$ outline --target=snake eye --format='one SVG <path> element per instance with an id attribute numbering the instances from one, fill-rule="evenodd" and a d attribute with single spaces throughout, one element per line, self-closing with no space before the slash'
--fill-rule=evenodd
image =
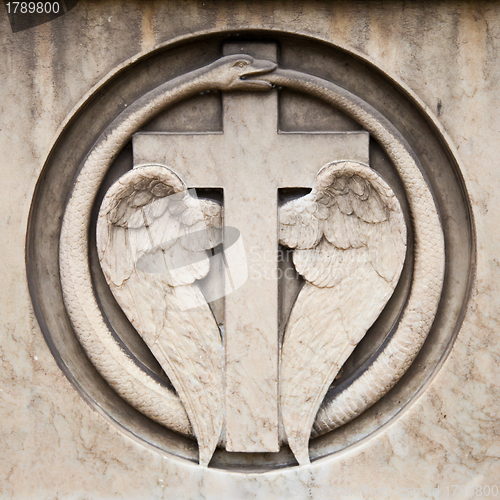
<path id="1" fill-rule="evenodd" d="M 245 61 L 241 61 L 237 63 L 234 66 L 234 67 L 243 68 L 249 63 L 243 62 Z"/>

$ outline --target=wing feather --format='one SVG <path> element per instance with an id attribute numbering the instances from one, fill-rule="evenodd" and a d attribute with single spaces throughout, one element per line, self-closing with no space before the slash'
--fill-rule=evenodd
<path id="1" fill-rule="evenodd" d="M 293 260 L 296 270 L 307 280 L 294 304 L 285 332 L 281 357 L 280 391 L 284 427 L 290 447 L 300 464 L 309 463 L 308 444 L 313 423 L 324 396 L 341 367 L 386 305 L 395 288 L 403 266 L 406 248 L 406 229 L 401 208 L 393 192 L 378 174 L 365 165 L 347 161 L 328 164 L 318 174 L 314 189 L 307 195 L 280 207 L 280 243 L 294 249 Z M 312 228 L 308 231 L 303 227 L 309 223 Z"/>
<path id="2" fill-rule="evenodd" d="M 351 352 L 363 337 L 368 329 L 380 314 L 387 301 L 392 294 L 393 289 L 389 283 L 383 279 L 374 270 L 369 261 L 369 256 L 366 251 L 363 256 L 357 258 L 357 266 L 353 268 L 339 284 L 340 294 L 342 298 L 340 305 L 343 327 L 347 334 L 352 347 Z"/>
<path id="3" fill-rule="evenodd" d="M 291 248 L 313 248 L 318 244 L 322 237 L 323 230 L 322 225 L 322 219 L 316 215 L 320 212 L 324 213 L 324 209 L 318 209 L 318 205 L 315 198 L 306 196 L 287 203 L 280 208 L 280 216 L 279 239 L 282 244 Z"/>
<path id="4" fill-rule="evenodd" d="M 300 464 L 308 463 L 308 444 L 310 432 L 303 430 L 312 428 L 316 412 L 331 382 L 330 372 L 339 372 L 341 357 L 348 343 L 346 336 L 340 328 L 332 332 L 332 325 L 343 325 L 339 307 L 339 292 L 337 288 L 318 288 L 307 282 L 298 297 L 291 314 L 282 351 L 282 361 L 280 377 L 281 409 L 288 443 Z M 317 304 L 320 299 L 324 306 L 318 310 Z"/>
<path id="5" fill-rule="evenodd" d="M 349 215 L 353 213 L 353 209 L 351 197 L 349 193 L 345 194 L 340 194 L 334 197 L 338 207 L 342 213 L 342 214 Z"/>
<path id="6" fill-rule="evenodd" d="M 363 200 L 352 193 L 351 196 L 355 197 L 357 201 L 356 203 L 354 212 L 362 221 L 369 223 L 378 223 L 387 220 L 387 208 L 382 201 L 378 192 L 374 189 L 370 187 L 369 190 L 369 195 L 366 200 Z"/>
<path id="7" fill-rule="evenodd" d="M 323 231 L 326 238 L 334 247 L 341 249 L 346 249 L 350 247 L 350 237 L 345 219 L 353 218 L 351 215 L 346 215 L 339 209 L 334 206 L 330 208 L 330 217 L 323 222 Z"/>
<path id="8" fill-rule="evenodd" d="M 185 408 L 198 441 L 201 464 L 207 465 L 219 440 L 223 423 L 223 405 L 222 340 L 215 318 L 195 281 L 206 276 L 209 272 L 210 262 L 206 251 L 221 242 L 221 209 L 218 204 L 191 196 L 180 179 L 167 167 L 147 166 L 135 169 L 122 176 L 108 191 L 103 201 L 98 219 L 97 234 L 99 256 L 102 268 L 113 294 L 127 316 L 153 353 L 174 386 Z"/>
<path id="9" fill-rule="evenodd" d="M 358 217 L 354 215 L 344 216 L 344 221 L 347 233 L 349 237 L 350 247 L 353 248 L 359 248 L 366 244 L 366 240 L 365 236 L 364 231 L 361 226 L 362 222 Z"/>

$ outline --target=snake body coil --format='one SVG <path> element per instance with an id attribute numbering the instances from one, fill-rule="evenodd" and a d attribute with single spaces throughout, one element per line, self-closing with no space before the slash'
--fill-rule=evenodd
<path id="1" fill-rule="evenodd" d="M 94 294 L 88 260 L 88 241 L 91 213 L 96 195 L 109 167 L 135 131 L 163 110 L 179 101 L 206 90 L 251 90 L 251 80 L 240 80 L 237 87 L 226 79 L 225 65 L 231 56 L 227 56 L 205 67 L 169 81 L 143 96 L 123 111 L 101 135 L 81 166 L 64 214 L 60 242 L 60 270 L 64 301 L 76 333 L 89 358 L 103 376 L 121 397 L 147 416 L 167 427 L 183 434 L 192 435 L 192 429 L 185 411 L 177 395 L 168 388 L 149 377 L 123 349 L 106 324 Z M 413 282 L 409 299 L 397 330 L 388 344 L 365 373 L 335 398 L 319 410 L 313 430 L 313 435 L 323 434 L 353 419 L 381 398 L 401 377 L 414 360 L 429 332 L 439 303 L 444 275 L 444 238 L 433 198 L 418 166 L 418 162 L 400 134 L 387 120 L 368 104 L 341 88 L 327 81 L 299 72 L 278 69 L 273 72 L 258 77 L 275 85 L 285 87 L 312 95 L 338 108 L 362 125 L 383 147 L 393 162 L 405 186 L 414 226 L 415 248 Z"/>

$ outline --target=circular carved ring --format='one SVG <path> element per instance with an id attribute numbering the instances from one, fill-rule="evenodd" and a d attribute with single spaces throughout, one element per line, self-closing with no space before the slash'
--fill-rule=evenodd
<path id="1" fill-rule="evenodd" d="M 111 122 L 83 160 L 64 213 L 60 239 L 60 268 L 64 302 L 74 328 L 89 357 L 116 392 L 147 416 L 167 427 L 183 434 L 191 434 L 189 421 L 178 398 L 169 386 L 146 373 L 136 361 L 129 356 L 103 316 L 93 287 L 88 258 L 89 231 L 96 195 L 110 167 L 135 131 L 164 109 L 186 98 L 208 90 L 227 90 L 238 89 L 239 82 L 227 82 L 219 71 L 224 62 L 223 58 L 201 68 L 172 79 L 134 100 Z M 415 153 L 398 129 L 374 107 L 345 89 L 325 79 L 302 72 L 278 69 L 264 77 L 273 84 L 311 95 L 341 110 L 367 130 L 387 154 L 404 185 L 413 224 L 414 263 L 411 290 L 394 332 L 356 378 L 343 390 L 326 398 L 314 425 L 314 436 L 327 433 L 355 418 L 376 402 L 396 384 L 414 360 L 430 331 L 438 308 L 445 276 L 445 241 L 435 198 Z"/>

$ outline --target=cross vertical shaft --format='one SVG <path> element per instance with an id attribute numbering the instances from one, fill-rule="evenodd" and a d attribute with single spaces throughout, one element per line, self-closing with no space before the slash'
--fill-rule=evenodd
<path id="1" fill-rule="evenodd" d="M 240 229 L 249 262 L 249 278 L 240 288 L 225 297 L 226 347 L 226 444 L 228 451 L 273 452 L 279 451 L 278 429 L 278 282 L 276 278 L 277 262 L 277 197 L 276 182 L 271 182 L 273 165 L 268 163 L 269 137 L 276 137 L 277 129 L 276 115 L 277 101 L 276 90 L 256 98 L 250 94 L 225 95 L 223 100 L 224 128 L 228 140 L 238 148 L 234 151 L 237 166 L 232 173 L 232 189 L 225 189 L 224 206 L 224 225 Z M 251 182 L 252 178 L 261 182 Z"/>

